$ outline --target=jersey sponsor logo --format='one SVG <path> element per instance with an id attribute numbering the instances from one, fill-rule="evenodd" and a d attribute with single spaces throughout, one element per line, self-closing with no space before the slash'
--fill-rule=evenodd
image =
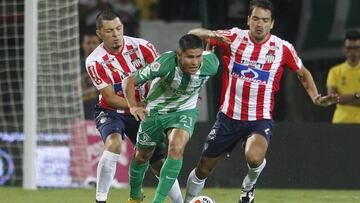
<path id="1" fill-rule="evenodd" d="M 233 65 L 232 74 L 234 77 L 242 79 L 249 82 L 262 84 L 266 84 L 269 78 L 269 76 L 270 72 L 255 68 L 252 68 L 246 65 L 237 63 L 234 63 Z"/>
<path id="2" fill-rule="evenodd" d="M 128 51 L 123 53 L 124 56 L 129 55 L 131 55 L 137 52 L 138 51 L 138 47 L 134 47 L 136 48 L 133 48 Z"/>
<path id="3" fill-rule="evenodd" d="M 121 91 L 122 91 L 122 83 L 117 83 L 113 84 L 113 85 L 115 93 L 117 93 Z"/>
<path id="4" fill-rule="evenodd" d="M 116 60 L 113 58 L 108 59 L 110 60 L 103 61 L 99 63 L 103 66 L 109 67 L 107 66 L 109 65 Z"/>
<path id="5" fill-rule="evenodd" d="M 257 61 L 241 60 L 240 64 L 243 65 L 248 66 L 250 68 L 257 69 L 261 69 L 263 68 L 263 64 L 257 62 Z"/>
<path id="6" fill-rule="evenodd" d="M 275 45 L 264 45 L 263 44 L 262 49 L 269 49 L 271 51 L 275 51 L 280 49 L 280 47 Z"/>
<path id="7" fill-rule="evenodd" d="M 159 62 L 155 62 L 151 64 L 150 67 L 153 72 L 155 72 L 159 71 L 161 64 Z"/>
<path id="8" fill-rule="evenodd" d="M 176 96 L 187 95 L 191 95 L 199 89 L 200 87 L 197 88 L 193 88 L 193 90 L 188 91 L 184 89 L 177 89 L 173 87 L 169 86 L 166 88 L 173 93 L 172 94 Z"/>
<path id="9" fill-rule="evenodd" d="M 191 87 L 194 88 L 200 88 L 202 84 L 202 82 L 205 78 L 200 76 L 199 79 L 192 80 L 191 83 Z M 200 79 L 201 78 L 203 79 Z"/>

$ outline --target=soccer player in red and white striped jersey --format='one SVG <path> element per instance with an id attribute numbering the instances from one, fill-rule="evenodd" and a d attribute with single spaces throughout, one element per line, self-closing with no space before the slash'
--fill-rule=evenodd
<path id="1" fill-rule="evenodd" d="M 303 65 L 294 48 L 290 43 L 270 33 L 274 23 L 272 3 L 268 0 L 253 0 L 250 4 L 248 22 L 249 30 L 243 30 L 235 27 L 229 30 L 221 30 L 213 31 L 201 28 L 193 29 L 189 33 L 197 35 L 207 41 L 210 45 L 218 47 L 221 53 L 224 66 L 223 71 L 221 104 L 216 121 L 207 139 L 203 153 L 196 168 L 190 173 L 187 184 L 187 193 L 184 202 L 188 202 L 201 191 L 207 178 L 225 154 L 229 154 L 240 140 L 245 142 L 245 156 L 248 166 L 248 173 L 242 184 L 242 192 L 239 202 L 254 202 L 254 186 L 261 172 L 266 164 L 265 156 L 272 134 L 271 130 L 273 125 L 272 115 L 274 104 L 274 97 L 279 88 L 279 84 L 284 68 L 288 68 L 297 74 L 301 82 L 315 105 L 328 106 L 338 101 L 338 95 L 320 96 L 311 74 Z"/>
<path id="2" fill-rule="evenodd" d="M 130 113 L 121 86 L 122 80 L 128 75 L 154 61 L 158 54 L 153 45 L 149 42 L 143 39 L 124 36 L 123 33 L 124 27 L 119 17 L 113 12 L 109 10 L 105 10 L 98 15 L 96 21 L 97 28 L 96 32 L 99 38 L 103 41 L 86 59 L 86 69 L 94 85 L 100 91 L 99 101 L 94 110 L 94 114 L 97 127 L 105 144 L 105 149 L 102 155 L 97 168 L 96 203 L 104 203 L 106 201 L 110 186 L 115 174 L 117 162 L 121 152 L 121 143 L 125 135 L 135 144 L 139 123 Z M 166 154 L 166 149 L 163 147 L 157 147 L 150 161 L 153 172 L 158 176 Z M 183 202 L 178 181 L 176 180 L 169 194 L 170 199 L 175 203 L 181 203 Z M 136 87 L 136 98 L 139 103 L 143 102 L 149 88 L 145 85 Z M 129 173 L 125 170 L 123 173 Z"/>

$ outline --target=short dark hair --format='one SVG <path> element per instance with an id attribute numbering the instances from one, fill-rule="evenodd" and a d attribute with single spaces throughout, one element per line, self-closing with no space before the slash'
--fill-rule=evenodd
<path id="1" fill-rule="evenodd" d="M 360 40 L 360 32 L 357 30 L 348 30 L 350 31 L 346 32 L 345 39 L 346 40 Z"/>
<path id="2" fill-rule="evenodd" d="M 274 20 L 274 10 L 275 10 L 273 5 L 271 1 L 269 0 L 251 0 L 249 6 L 249 16 L 251 16 L 252 12 L 254 9 L 254 8 L 258 7 L 266 10 L 270 10 L 271 14 L 271 19 Z"/>
<path id="3" fill-rule="evenodd" d="M 118 18 L 120 19 L 118 15 L 113 11 L 111 9 L 107 9 L 102 11 L 97 15 L 96 20 L 96 27 L 97 29 L 101 29 L 102 25 L 102 23 L 104 20 L 108 21 L 108 20 L 110 21 L 116 19 L 114 18 Z"/>
<path id="4" fill-rule="evenodd" d="M 189 49 L 199 49 L 197 48 L 203 49 L 203 42 L 200 37 L 197 36 L 192 34 L 187 34 L 183 36 L 182 36 L 179 41 L 179 49 L 183 52 L 184 52 Z"/>

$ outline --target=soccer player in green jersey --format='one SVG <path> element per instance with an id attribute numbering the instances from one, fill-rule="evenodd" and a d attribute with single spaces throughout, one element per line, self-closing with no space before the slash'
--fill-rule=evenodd
<path id="1" fill-rule="evenodd" d="M 166 52 L 149 65 L 136 71 L 135 74 L 128 76 L 123 83 L 123 88 L 131 114 L 137 119 L 141 121 L 140 127 L 138 133 L 135 156 L 131 164 L 129 173 L 130 185 L 130 197 L 127 203 L 136 203 L 141 202 L 141 191 L 144 175 L 149 165 L 148 161 L 154 151 L 155 147 L 164 144 L 168 139 L 168 155 L 160 172 L 160 177 L 153 203 L 163 203 L 168 194 L 182 167 L 184 149 L 193 132 L 194 126 L 198 116 L 198 111 L 196 107 L 199 94 L 201 88 L 209 78 L 217 73 L 219 62 L 216 56 L 212 52 L 203 51 L 203 44 L 200 38 L 191 34 L 186 34 L 179 41 L 179 47 L 178 51 Z M 152 82 L 149 93 L 146 100 L 146 108 L 137 104 L 135 97 L 135 86 L 151 80 Z"/>

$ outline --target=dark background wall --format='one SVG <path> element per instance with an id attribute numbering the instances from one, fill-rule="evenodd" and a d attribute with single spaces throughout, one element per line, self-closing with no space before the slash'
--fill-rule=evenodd
<path id="1" fill-rule="evenodd" d="M 267 156 L 267 165 L 262 174 L 258 182 L 257 187 L 266 188 L 315 188 L 360 189 L 360 161 L 359 157 L 360 153 L 360 147 L 358 147 L 360 140 L 360 125 L 335 125 L 324 123 L 298 123 L 276 122 L 273 133 L 274 135 Z M 240 187 L 247 170 L 242 148 L 239 144 L 228 159 L 227 158 L 219 164 L 214 174 L 208 179 L 206 187 Z M 183 168 L 179 177 L 179 181 L 182 187 L 185 187 L 188 174 L 195 166 L 199 158 L 202 148 L 203 142 L 211 127 L 209 123 L 198 123 L 194 134 L 186 149 Z M 144 184 L 152 186 L 156 184 L 155 179 L 152 174 L 148 171 Z"/>

